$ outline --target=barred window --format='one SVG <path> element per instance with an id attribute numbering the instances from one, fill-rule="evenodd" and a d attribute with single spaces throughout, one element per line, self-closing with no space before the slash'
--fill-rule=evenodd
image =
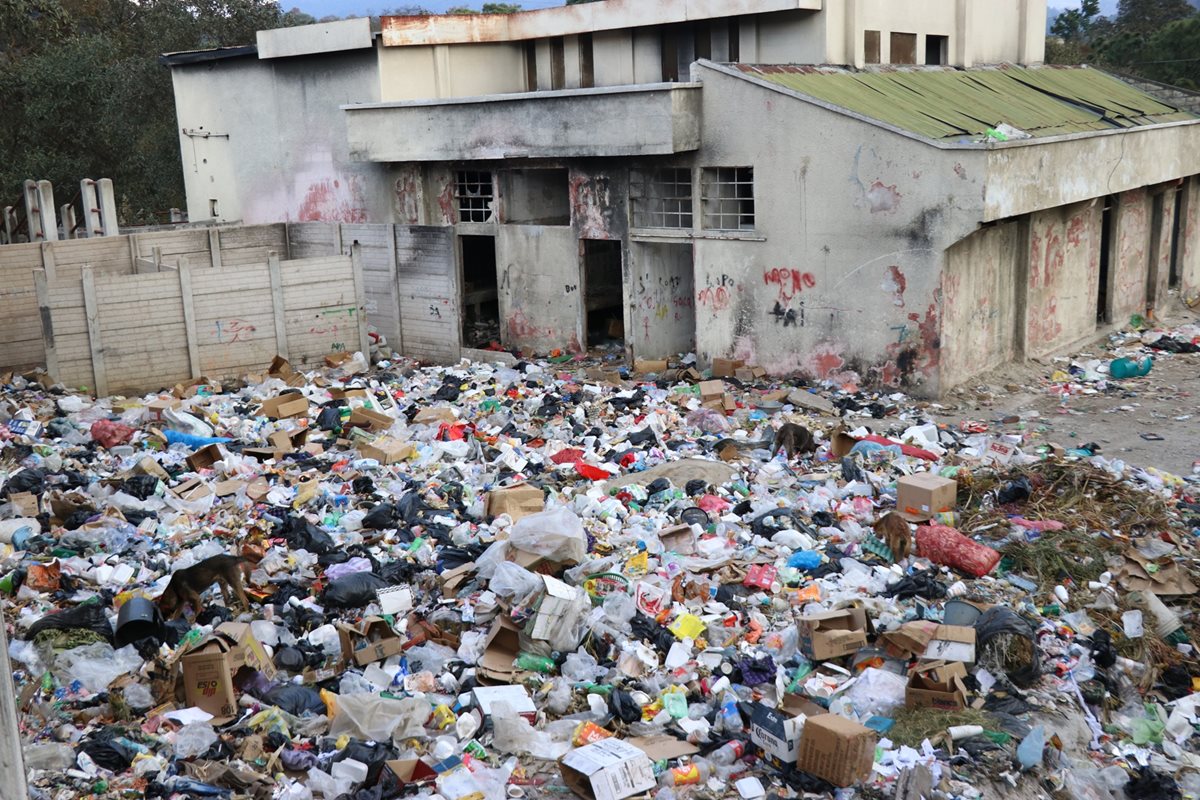
<path id="1" fill-rule="evenodd" d="M 459 171 L 457 175 L 456 194 L 460 222 L 487 222 L 491 216 L 491 207 L 494 199 L 493 178 L 491 172 L 469 171 Z"/>
<path id="2" fill-rule="evenodd" d="M 703 169 L 702 192 L 703 228 L 711 230 L 753 230 L 755 226 L 753 167 L 718 167 Z"/>
<path id="3" fill-rule="evenodd" d="M 691 169 L 669 167 L 644 171 L 634 171 L 631 176 L 630 193 L 633 216 L 634 227 L 690 229 L 693 225 L 693 194 Z"/>

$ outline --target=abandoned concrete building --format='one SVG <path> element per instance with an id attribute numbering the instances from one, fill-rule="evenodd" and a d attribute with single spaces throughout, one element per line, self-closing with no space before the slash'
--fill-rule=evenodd
<path id="1" fill-rule="evenodd" d="M 703 365 L 718 357 L 743 358 L 776 373 L 802 372 L 816 378 L 851 376 L 932 396 L 1010 359 L 1045 355 L 1165 303 L 1170 290 L 1200 296 L 1200 120 L 1093 68 L 1043 67 L 1046 0 L 658 0 L 610 0 L 502 16 L 384 17 L 378 32 L 363 19 L 260 33 L 256 46 L 164 55 L 174 80 L 190 218 L 288 224 L 293 258 L 375 243 L 378 271 L 367 276 L 371 322 L 408 356 L 451 361 L 492 339 L 527 352 L 576 351 L 620 341 L 624 355 L 650 359 L 694 350 Z"/>

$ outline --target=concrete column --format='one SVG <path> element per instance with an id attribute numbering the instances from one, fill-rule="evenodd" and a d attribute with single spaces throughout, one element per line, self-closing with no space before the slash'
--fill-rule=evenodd
<path id="1" fill-rule="evenodd" d="M 74 206 L 71 204 L 63 204 L 59 209 L 59 217 L 62 223 L 62 239 L 83 238 L 76 229 L 76 215 Z"/>
<path id="2" fill-rule="evenodd" d="M 23 194 L 29 241 L 34 242 L 44 241 L 45 237 L 41 218 L 40 203 L 36 181 L 26 180 L 23 184 Z"/>
<path id="3" fill-rule="evenodd" d="M 101 209 L 95 180 L 90 179 L 83 179 L 80 183 L 80 190 L 85 229 L 88 239 L 102 234 Z"/>
<path id="4" fill-rule="evenodd" d="M 22 746 L 19 731 L 16 700 L 17 696 L 13 680 L 13 668 L 9 657 L 5 623 L 0 613 L 0 798 L 24 798 L 28 796 Z"/>
<path id="5" fill-rule="evenodd" d="M 53 241 L 58 239 L 58 224 L 54 201 L 54 195 L 52 183 L 46 180 L 36 182 L 41 228 L 44 241 Z"/>
<path id="6" fill-rule="evenodd" d="M 957 0 L 957 7 L 955 33 L 954 64 L 965 68 L 973 66 L 973 54 L 970 43 L 971 33 L 972 0 Z"/>
<path id="7" fill-rule="evenodd" d="M 114 236 L 119 235 L 119 224 L 115 199 L 115 194 L 112 179 L 102 178 L 98 182 L 99 205 L 104 236 Z"/>
<path id="8" fill-rule="evenodd" d="M 862 68 L 865 64 L 865 49 L 860 0 L 845 0 L 845 51 L 846 61 L 851 65 L 857 68 Z"/>

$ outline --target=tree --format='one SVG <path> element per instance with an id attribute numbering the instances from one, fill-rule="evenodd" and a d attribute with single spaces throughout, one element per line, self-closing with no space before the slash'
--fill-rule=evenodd
<path id="1" fill-rule="evenodd" d="M 256 31 L 312 21 L 301 12 L 283 12 L 273 0 L 56 0 L 3 0 L 0 4 L 0 83 L 4 88 L 4 114 L 0 116 L 0 201 L 12 204 L 20 195 L 24 178 L 49 179 L 58 187 L 60 202 L 70 201 L 81 178 L 112 177 L 118 194 L 119 212 L 124 224 L 156 221 L 167 209 L 185 204 L 171 72 L 157 62 L 160 53 L 254 43 Z"/>
<path id="2" fill-rule="evenodd" d="M 594 2 L 598 2 L 601 0 L 566 0 L 566 5 L 580 4 Z"/>
<path id="3" fill-rule="evenodd" d="M 1200 53 L 1200 13 L 1186 19 L 1172 22 L 1151 37 L 1144 52 L 1157 58 L 1146 63 L 1136 65 L 1140 73 L 1152 79 L 1194 90 L 1200 90 L 1200 62 L 1197 58 Z"/>
<path id="4" fill-rule="evenodd" d="M 1077 42 L 1085 38 L 1094 20 L 1100 13 L 1099 0 L 1083 0 L 1079 9 L 1071 9 L 1060 12 L 1053 22 L 1050 31 L 1053 35 L 1061 37 L 1066 42 Z"/>
<path id="5" fill-rule="evenodd" d="M 517 13 L 523 10 L 521 4 L 508 3 L 491 2 L 482 4 L 481 12 L 485 14 L 508 14 Z"/>
<path id="6" fill-rule="evenodd" d="M 1183 19 L 1193 14 L 1196 10 L 1185 0 L 1120 0 L 1115 24 L 1122 32 L 1142 36 L 1149 36 L 1159 31 L 1173 21 Z"/>

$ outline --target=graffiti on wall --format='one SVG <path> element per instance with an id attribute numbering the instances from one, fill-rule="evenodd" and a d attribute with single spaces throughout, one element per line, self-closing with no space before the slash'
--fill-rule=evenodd
<path id="1" fill-rule="evenodd" d="M 736 284 L 732 277 L 727 274 L 723 273 L 715 278 L 710 277 L 706 279 L 706 285 L 697 292 L 696 307 L 707 309 L 714 314 L 727 310 L 732 304 L 732 296 L 736 289 Z"/>
<path id="2" fill-rule="evenodd" d="M 580 238 L 595 240 L 611 240 L 620 238 L 619 232 L 614 231 L 615 223 L 617 219 L 616 208 L 613 200 L 612 181 L 609 176 L 602 174 L 591 175 L 572 171 L 569 183 L 569 195 L 571 207 L 571 218 Z"/>
<path id="3" fill-rule="evenodd" d="M 319 221 L 353 223 L 364 223 L 368 221 L 365 196 L 361 180 L 358 175 L 345 178 L 326 178 L 311 183 L 306 189 L 298 211 L 298 221 Z"/>
<path id="4" fill-rule="evenodd" d="M 255 325 L 244 319 L 235 318 L 227 320 L 215 320 L 212 334 L 218 344 L 231 344 L 249 341 L 257 329 Z"/>

